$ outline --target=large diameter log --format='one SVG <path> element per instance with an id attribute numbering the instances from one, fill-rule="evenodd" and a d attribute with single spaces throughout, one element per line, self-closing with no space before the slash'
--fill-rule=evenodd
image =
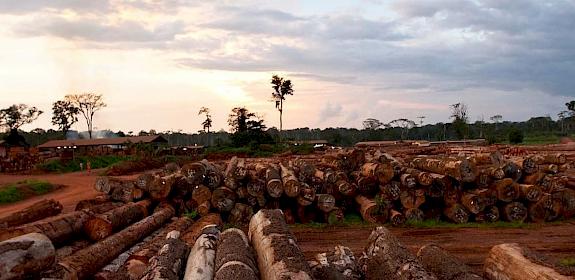
<path id="1" fill-rule="evenodd" d="M 431 172 L 450 176 L 454 178 L 463 182 L 473 182 L 478 175 L 478 171 L 476 165 L 472 162 L 466 159 L 460 160 L 446 158 L 444 159 L 440 159 L 424 157 L 417 157 L 412 162 L 412 166 L 418 169 Z"/>
<path id="2" fill-rule="evenodd" d="M 391 181 L 390 183 L 384 185 L 380 185 L 380 195 L 384 198 L 389 201 L 394 201 L 399 199 L 401 194 L 401 190 L 400 183 L 395 181 Z"/>
<path id="3" fill-rule="evenodd" d="M 193 185 L 199 185 L 204 183 L 204 180 L 208 171 L 207 170 L 207 166 L 201 162 L 196 162 L 194 163 L 186 164 L 181 167 L 180 172 L 184 177 L 187 182 Z"/>
<path id="4" fill-rule="evenodd" d="M 335 200 L 334 196 L 333 196 L 329 194 L 318 194 L 317 197 L 317 206 L 319 210 L 325 213 L 331 212 L 335 207 L 336 200 Z"/>
<path id="5" fill-rule="evenodd" d="M 408 208 L 417 208 L 421 206 L 426 200 L 425 194 L 425 190 L 421 189 L 406 189 L 402 191 L 401 190 L 400 199 L 401 203 L 403 207 Z"/>
<path id="6" fill-rule="evenodd" d="M 377 227 L 370 235 L 368 239 L 368 245 L 365 252 L 368 258 L 365 264 L 365 279 L 420 279 L 433 280 L 437 279 L 434 275 L 424 269 L 424 267 L 391 232 L 384 227 Z"/>
<path id="7" fill-rule="evenodd" d="M 508 204 L 507 204 L 502 208 L 501 213 L 502 218 L 506 221 L 513 222 L 524 222 L 526 219 L 528 215 L 528 211 L 526 207 L 520 202 L 513 202 Z"/>
<path id="8" fill-rule="evenodd" d="M 453 205 L 445 209 L 444 210 L 444 215 L 451 221 L 459 224 L 468 222 L 469 218 L 469 215 L 466 209 L 460 204 L 453 204 Z"/>
<path id="9" fill-rule="evenodd" d="M 536 202 L 529 205 L 528 214 L 531 221 L 536 222 L 548 222 L 553 221 L 557 219 L 561 216 L 563 208 L 563 204 L 559 201 L 555 199 L 549 194 L 543 194 L 540 200 Z"/>
<path id="10" fill-rule="evenodd" d="M 267 168 L 265 173 L 267 193 L 273 198 L 277 198 L 281 197 L 284 192 L 284 186 L 282 182 L 281 171 L 280 167 L 276 165 L 271 164 Z"/>
<path id="11" fill-rule="evenodd" d="M 172 231 L 176 231 L 183 232 L 189 228 L 193 224 L 194 220 L 187 218 L 179 218 L 172 222 L 164 228 L 155 236 L 150 240 L 144 244 L 135 252 L 128 257 L 123 268 L 119 271 L 125 271 L 127 277 L 131 280 L 141 279 L 149 265 L 150 259 L 156 255 L 165 242 L 165 238 L 168 233 Z"/>
<path id="12" fill-rule="evenodd" d="M 499 208 L 493 205 L 492 206 L 488 206 L 481 212 L 475 216 L 475 220 L 476 222 L 485 223 L 490 223 L 498 221 L 500 218 L 500 213 Z"/>
<path id="13" fill-rule="evenodd" d="M 473 193 L 465 193 L 461 198 L 461 203 L 468 211 L 469 212 L 473 214 L 477 214 L 482 211 L 484 210 L 485 206 L 481 197 Z"/>
<path id="14" fill-rule="evenodd" d="M 39 273 L 51 267 L 55 261 L 55 249 L 52 243 L 48 237 L 42 234 L 36 233 L 30 233 L 0 242 L 0 280 L 17 279 L 31 279 L 38 277 Z"/>
<path id="15" fill-rule="evenodd" d="M 428 172 L 423 171 L 411 168 L 406 168 L 405 173 L 409 174 L 416 179 L 417 183 L 423 186 L 429 186 L 432 184 L 434 179 L 430 173 Z M 403 179 L 402 182 L 403 184 Z"/>
<path id="16" fill-rule="evenodd" d="M 171 175 L 160 177 L 155 177 L 153 181 L 149 183 L 145 190 L 151 198 L 155 201 L 162 201 L 166 199 L 169 195 L 172 190 L 173 185 L 174 185 L 181 175 L 177 174 L 171 174 Z"/>
<path id="17" fill-rule="evenodd" d="M 517 164 L 513 162 L 509 161 L 510 162 L 505 163 L 502 167 L 505 174 L 506 178 L 511 178 L 514 182 L 518 182 L 519 180 L 522 176 L 522 171 L 521 167 Z"/>
<path id="18" fill-rule="evenodd" d="M 119 255 L 139 241 L 159 228 L 175 214 L 175 210 L 170 207 L 165 207 L 146 218 L 107 238 L 70 256 L 65 258 L 58 263 L 56 270 L 61 277 L 65 279 L 84 279 L 92 275 Z"/>
<path id="19" fill-rule="evenodd" d="M 406 221 L 412 221 L 419 222 L 424 220 L 425 216 L 424 212 L 421 209 L 417 208 L 407 208 L 409 209 L 405 209 L 404 214 Z"/>
<path id="20" fill-rule="evenodd" d="M 556 153 L 554 154 L 547 154 L 543 156 L 542 163 L 555 164 L 561 165 L 566 163 L 567 161 L 567 157 L 565 154 L 561 153 Z"/>
<path id="21" fill-rule="evenodd" d="M 307 206 L 311 205 L 315 201 L 316 195 L 316 189 L 312 186 L 309 185 L 305 183 L 301 183 L 300 186 L 300 192 L 298 198 L 297 196 L 297 201 L 299 205 L 303 206 Z"/>
<path id="22" fill-rule="evenodd" d="M 504 178 L 506 179 L 496 181 L 493 183 L 492 188 L 496 191 L 498 200 L 502 201 L 503 202 L 510 202 L 518 198 L 519 196 L 518 190 L 515 186 L 513 179 L 509 178 Z"/>
<path id="23" fill-rule="evenodd" d="M 174 280 L 179 280 L 182 275 L 182 270 L 188 254 L 189 248 L 183 241 L 179 239 L 180 235 L 180 231 L 172 231 L 166 236 L 166 240 L 156 256 L 153 257 L 150 261 L 150 265 L 141 280 L 153 280 L 157 279 Z"/>
<path id="24" fill-rule="evenodd" d="M 183 234 L 182 238 L 188 246 L 193 247 L 199 237 L 203 233 L 203 229 L 209 226 L 214 225 L 219 228 L 223 228 L 223 222 L 220 214 L 216 213 L 210 213 L 209 215 L 202 217 L 198 220 Z"/>
<path id="25" fill-rule="evenodd" d="M 565 280 L 573 278 L 559 274 L 553 269 L 534 262 L 525 257 L 524 251 L 518 244 L 512 243 L 510 244 L 502 244 L 493 247 L 485 261 L 484 266 L 484 275 L 487 279 L 494 280 L 500 280 L 504 279 L 509 280 L 520 280 L 543 279 Z"/>
<path id="26" fill-rule="evenodd" d="M 312 279 L 310 268 L 303 254 L 297 245 L 295 238 L 288 228 L 281 210 L 260 210 L 252 219 L 249 226 L 249 237 L 257 254 L 258 267 L 263 280 L 296 279 L 306 280 L 307 279 Z"/>
<path id="27" fill-rule="evenodd" d="M 560 200 L 561 198 L 562 204 L 563 216 L 567 219 L 569 219 L 575 216 L 575 191 L 570 189 L 566 189 L 560 192 L 552 194 L 555 195 L 559 195 Z"/>
<path id="28" fill-rule="evenodd" d="M 83 226 L 84 232 L 92 241 L 99 241 L 109 236 L 114 232 L 127 226 L 147 216 L 151 203 L 149 200 L 145 200 L 135 203 L 130 203 L 101 214 L 96 215 L 88 219 Z"/>
<path id="29" fill-rule="evenodd" d="M 199 205 L 207 201 L 210 201 L 212 197 L 212 193 L 210 189 L 208 187 L 201 185 L 197 185 L 192 192 L 192 199 Z"/>
<path id="30" fill-rule="evenodd" d="M 417 181 L 415 177 L 408 173 L 403 173 L 405 174 L 401 174 L 400 179 L 401 185 L 406 188 L 409 189 L 415 189 L 413 188 L 417 187 Z"/>
<path id="31" fill-rule="evenodd" d="M 91 199 L 82 200 L 77 203 L 75 209 L 73 210 L 78 211 L 90 208 L 99 205 L 112 202 L 111 201 L 109 197 L 110 196 L 103 194 L 105 195 L 100 195 L 95 198 Z"/>
<path id="32" fill-rule="evenodd" d="M 543 192 L 540 187 L 536 185 L 519 184 L 515 186 L 519 188 L 518 189 L 519 197 L 528 201 L 532 202 L 536 202 L 540 200 L 543 194 Z"/>
<path id="33" fill-rule="evenodd" d="M 37 221 L 42 219 L 60 214 L 63 208 L 62 204 L 52 199 L 48 200 L 44 199 L 29 206 L 24 209 L 2 218 L 0 218 L 0 228 L 13 227 Z"/>
<path id="34" fill-rule="evenodd" d="M 356 202 L 359 206 L 360 210 L 360 214 L 363 220 L 370 223 L 385 223 L 388 218 L 388 213 L 387 209 L 383 209 L 378 205 L 377 205 L 375 201 L 363 196 L 359 195 L 354 198 Z"/>
<path id="35" fill-rule="evenodd" d="M 357 263 L 352 251 L 349 248 L 339 245 L 334 248 L 334 251 L 329 251 L 325 253 L 321 253 L 316 255 L 314 260 L 310 261 L 310 265 L 314 276 L 317 279 L 342 279 L 351 280 L 362 279 L 362 274 Z"/>
<path id="36" fill-rule="evenodd" d="M 91 241 L 84 239 L 79 239 L 67 244 L 63 247 L 59 247 L 56 251 L 56 256 L 57 260 L 60 260 L 75 253 L 76 252 L 89 246 L 92 244 Z"/>
<path id="37" fill-rule="evenodd" d="M 215 279 L 219 279 L 223 280 L 230 279 L 255 280 L 259 279 L 259 273 L 255 257 L 255 253 L 253 249 L 249 244 L 248 239 L 244 232 L 236 228 L 231 228 L 221 233 L 218 241 L 215 262 Z"/>
<path id="38" fill-rule="evenodd" d="M 285 194 L 289 197 L 298 197 L 298 196 L 300 192 L 300 183 L 295 175 L 294 171 L 291 169 L 287 167 L 282 164 L 280 164 L 282 180 Z"/>
<path id="39" fill-rule="evenodd" d="M 538 166 L 537 161 L 535 158 L 531 157 L 526 157 L 521 160 L 520 164 L 519 164 L 525 174 L 532 174 L 538 171 Z"/>
<path id="40" fill-rule="evenodd" d="M 117 201 L 126 202 L 131 202 L 136 201 L 142 199 L 144 192 L 143 190 L 136 187 L 134 183 L 130 181 L 127 181 L 113 188 L 109 195 L 112 200 Z"/>
<path id="41" fill-rule="evenodd" d="M 361 174 L 366 177 L 372 176 L 377 178 L 380 184 L 386 184 L 390 182 L 394 176 L 394 171 L 391 163 L 375 163 L 366 163 L 361 166 Z"/>
<path id="42" fill-rule="evenodd" d="M 184 277 L 183 280 L 211 280 L 214 278 L 215 270 L 214 268 L 215 264 L 216 250 L 220 232 L 216 225 L 208 225 L 202 229 L 201 235 L 197 239 L 189 254 L 187 261 Z"/>
<path id="43" fill-rule="evenodd" d="M 452 184 L 451 180 L 447 175 L 443 175 L 434 173 L 429 173 L 430 175 L 433 179 L 433 181 L 431 185 L 427 187 L 426 192 L 427 195 L 433 198 L 442 198 L 444 195 L 445 190 L 450 189 L 452 188 Z"/>
<path id="44" fill-rule="evenodd" d="M 389 214 L 389 218 L 390 222 L 393 226 L 398 226 L 403 225 L 406 221 L 406 219 L 404 215 L 400 212 L 393 209 L 391 209 Z"/>
<path id="45" fill-rule="evenodd" d="M 124 203 L 120 202 L 113 202 L 109 201 L 111 202 L 107 202 L 100 204 L 90 206 L 88 205 L 82 205 L 82 207 L 77 207 L 79 206 L 75 207 L 79 209 L 75 210 L 76 211 L 81 211 L 92 213 L 103 213 L 124 205 Z M 86 208 L 81 208 L 84 207 Z"/>
<path id="46" fill-rule="evenodd" d="M 425 269 L 434 274 L 438 279 L 451 280 L 482 280 L 483 278 L 472 271 L 472 269 L 455 257 L 436 245 L 431 244 L 421 247 L 416 255 L 423 265 Z"/>
<path id="47" fill-rule="evenodd" d="M 538 185 L 542 180 L 545 176 L 546 175 L 542 172 L 537 172 L 523 176 L 522 181 L 523 184 Z"/>
<path id="48" fill-rule="evenodd" d="M 0 230 L 0 240 L 4 240 L 28 233 L 41 233 L 47 236 L 54 244 L 59 245 L 73 238 L 76 234 L 81 233 L 83 224 L 89 219 L 90 214 L 84 211 L 76 211 L 66 214 L 64 214 L 28 224 L 19 227 Z"/>
<path id="49" fill-rule="evenodd" d="M 229 223 L 236 225 L 244 225 L 248 224 L 254 213 L 253 212 L 253 208 L 250 206 L 243 203 L 236 203 L 233 208 L 230 212 L 228 219 Z"/>
<path id="50" fill-rule="evenodd" d="M 232 210 L 235 204 L 237 198 L 236 193 L 232 190 L 226 187 L 221 187 L 214 190 L 212 194 L 211 203 L 214 208 L 221 212 L 228 212 Z"/>
<path id="51" fill-rule="evenodd" d="M 347 181 L 343 179 L 341 179 L 336 182 L 337 189 L 343 196 L 347 196 L 349 197 L 354 196 L 357 192 L 357 186 L 354 184 L 352 184 Z"/>
<path id="52" fill-rule="evenodd" d="M 256 197 L 265 195 L 266 191 L 266 181 L 261 179 L 252 177 L 250 181 L 248 181 L 247 186 L 247 194 L 253 197 Z"/>
<path id="53" fill-rule="evenodd" d="M 235 174 L 238 164 L 238 159 L 236 156 L 232 157 L 228 163 L 228 164 L 224 173 L 224 183 L 227 188 L 234 190 L 238 187 L 238 178 L 236 178 Z"/>

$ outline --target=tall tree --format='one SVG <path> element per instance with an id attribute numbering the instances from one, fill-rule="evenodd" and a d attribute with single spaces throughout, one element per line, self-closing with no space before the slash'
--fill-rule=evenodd
<path id="1" fill-rule="evenodd" d="M 212 127 L 212 120 L 210 112 L 210 109 L 206 107 L 201 107 L 199 111 L 198 115 L 204 114 L 206 118 L 202 123 L 204 131 L 208 133 L 210 132 L 210 128 Z"/>
<path id="2" fill-rule="evenodd" d="M 558 117 L 561 124 L 561 133 L 563 133 L 565 132 L 564 125 L 565 118 L 567 117 L 569 112 L 564 110 L 559 113 L 558 112 Z"/>
<path id="3" fill-rule="evenodd" d="M 565 104 L 569 112 L 570 116 L 575 116 L 575 100 L 573 101 L 569 101 L 571 102 L 565 103 Z"/>
<path id="4" fill-rule="evenodd" d="M 25 104 L 15 104 L 7 108 L 0 110 L 0 127 L 6 127 L 11 131 L 18 130 L 22 125 L 30 123 L 37 119 L 37 118 L 44 112 L 35 107 L 30 107 Z"/>
<path id="5" fill-rule="evenodd" d="M 363 125 L 364 129 L 369 130 L 374 130 L 379 128 L 384 125 L 382 122 L 376 119 L 372 118 L 369 118 L 363 121 Z"/>
<path id="6" fill-rule="evenodd" d="M 495 124 L 495 130 L 498 130 L 498 125 L 500 121 L 501 123 L 502 117 L 503 116 L 498 114 L 496 115 L 495 115 L 491 117 L 490 116 L 490 120 L 494 122 Z"/>
<path id="7" fill-rule="evenodd" d="M 53 103 L 52 112 L 53 110 L 52 124 L 58 126 L 60 130 L 62 130 L 64 137 L 65 138 L 71 126 L 78 121 L 77 115 L 80 113 L 79 108 L 75 106 L 71 101 L 65 100 L 60 100 Z"/>
<path id="8" fill-rule="evenodd" d="M 467 126 L 469 117 L 468 116 L 468 108 L 466 104 L 462 103 L 458 103 L 450 105 L 452 112 L 451 118 L 454 119 L 452 123 L 459 138 L 460 139 L 465 139 L 468 134 L 468 128 Z"/>
<path id="9" fill-rule="evenodd" d="M 251 118 L 256 117 L 256 114 L 249 111 L 247 108 L 243 107 L 237 107 L 232 109 L 232 113 L 229 115 L 228 122 L 232 132 L 244 132 L 248 130 L 248 122 Z"/>
<path id="10" fill-rule="evenodd" d="M 285 99 L 287 95 L 293 95 L 293 86 L 291 80 L 287 80 L 277 75 L 273 75 L 271 82 L 273 90 L 272 96 L 275 102 L 276 109 L 278 109 L 280 116 L 280 124 L 279 128 L 281 133 L 283 126 L 283 104 Z"/>
<path id="11" fill-rule="evenodd" d="M 399 118 L 401 119 L 392 120 L 389 124 L 390 127 L 397 127 L 401 128 L 401 139 L 403 140 L 408 136 L 409 130 L 410 129 L 416 126 L 416 124 L 414 121 L 404 118 Z"/>
<path id="12" fill-rule="evenodd" d="M 84 117 L 85 118 L 88 129 L 89 138 L 92 139 L 93 120 L 95 112 L 107 106 L 103 100 L 103 96 L 98 94 L 92 93 L 83 93 L 81 94 L 66 95 L 65 98 L 66 101 L 70 101 L 73 105 L 77 107 Z"/>

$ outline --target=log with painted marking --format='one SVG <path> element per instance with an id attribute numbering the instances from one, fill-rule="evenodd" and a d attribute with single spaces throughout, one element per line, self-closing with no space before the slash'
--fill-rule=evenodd
<path id="1" fill-rule="evenodd" d="M 474 182 L 478 174 L 478 169 L 474 163 L 465 159 L 437 158 L 423 157 L 419 157 L 414 159 L 411 163 L 413 167 L 422 170 L 440 174 L 450 176 L 454 178 L 463 182 Z"/>

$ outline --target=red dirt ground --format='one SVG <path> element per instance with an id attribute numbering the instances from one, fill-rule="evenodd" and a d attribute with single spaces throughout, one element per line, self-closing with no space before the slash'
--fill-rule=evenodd
<path id="1" fill-rule="evenodd" d="M 543 225 L 525 229 L 491 228 L 464 228 L 454 229 L 448 228 L 426 229 L 391 228 L 398 238 L 414 253 L 422 246 L 429 243 L 434 243 L 441 246 L 458 257 L 478 271 L 480 271 L 483 262 L 491 247 L 497 244 L 515 242 L 539 252 L 544 253 L 556 260 L 567 256 L 575 257 L 575 220 L 558 224 Z M 91 175 L 81 172 L 50 175 L 0 175 L 0 184 L 14 182 L 26 179 L 38 179 L 67 186 L 56 191 L 12 204 L 0 206 L 0 217 L 12 213 L 28 206 L 40 200 L 52 198 L 61 202 L 64 207 L 64 212 L 72 212 L 78 200 L 93 198 L 98 194 L 93 188 L 99 170 L 93 170 Z M 310 260 L 315 254 L 329 250 L 338 245 L 349 246 L 358 257 L 367 244 L 367 239 L 373 227 L 365 226 L 344 226 L 340 227 L 317 228 L 309 227 L 293 227 L 298 243 L 306 255 Z"/>

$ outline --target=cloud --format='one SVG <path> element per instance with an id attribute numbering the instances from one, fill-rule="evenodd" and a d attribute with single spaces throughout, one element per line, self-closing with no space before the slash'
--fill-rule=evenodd
<path id="1" fill-rule="evenodd" d="M 321 123 L 333 118 L 340 118 L 343 110 L 343 107 L 339 104 L 333 104 L 330 102 L 328 102 L 324 104 L 320 110 L 318 115 L 320 124 Z"/>
<path id="2" fill-rule="evenodd" d="M 93 1 L 79 0 L 23 0 L 19 1 L 7 0 L 0 0 L 0 13 L 9 14 L 23 14 L 33 12 L 37 12 L 51 9 L 56 10 L 73 10 L 79 12 L 105 12 L 109 10 L 111 6 L 109 0 L 97 0 Z"/>
<path id="3" fill-rule="evenodd" d="M 104 23 L 96 19 L 69 20 L 61 17 L 52 17 L 48 18 L 39 18 L 18 27 L 15 32 L 24 36 L 50 36 L 73 40 L 90 41 L 107 43 L 112 42 L 142 42 L 169 41 L 173 40 L 177 34 L 185 32 L 185 25 L 180 21 L 176 21 L 159 24 L 150 28 L 139 22 L 133 21 L 123 21 L 116 24 Z"/>

